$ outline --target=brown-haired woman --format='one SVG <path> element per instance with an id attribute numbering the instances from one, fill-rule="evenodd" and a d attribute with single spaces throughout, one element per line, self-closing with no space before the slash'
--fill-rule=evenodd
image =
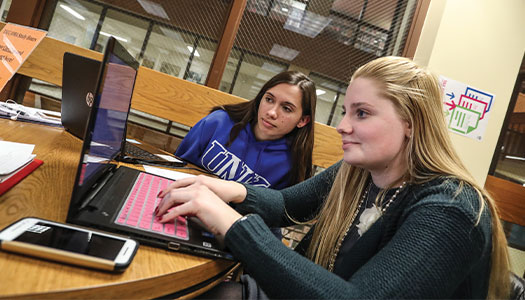
<path id="1" fill-rule="evenodd" d="M 281 189 L 302 181 L 312 175 L 312 156 L 314 137 L 314 121 L 316 102 L 316 90 L 314 82 L 299 71 L 286 71 L 278 74 L 266 82 L 254 99 L 247 102 L 214 107 L 209 115 L 198 122 L 189 132 L 179 146 L 175 155 L 207 170 L 223 179 L 274 189 Z"/>

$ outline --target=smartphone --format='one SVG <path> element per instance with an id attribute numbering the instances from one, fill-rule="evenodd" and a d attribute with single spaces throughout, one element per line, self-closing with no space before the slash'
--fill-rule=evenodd
<path id="1" fill-rule="evenodd" d="M 7 251 L 90 268 L 116 272 L 122 272 L 129 266 L 139 246 L 138 242 L 129 238 L 107 233 L 92 230 L 74 225 L 59 223 L 32 217 L 28 217 L 19 220 L 0 231 L 0 249 Z"/>

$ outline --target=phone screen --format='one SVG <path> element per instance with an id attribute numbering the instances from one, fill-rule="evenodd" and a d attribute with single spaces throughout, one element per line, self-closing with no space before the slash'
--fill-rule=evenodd
<path id="1" fill-rule="evenodd" d="M 95 233 L 88 232 L 57 226 L 52 224 L 37 222 L 14 240 L 17 241 L 63 250 L 110 260 L 114 260 L 126 241 L 103 236 Z"/>

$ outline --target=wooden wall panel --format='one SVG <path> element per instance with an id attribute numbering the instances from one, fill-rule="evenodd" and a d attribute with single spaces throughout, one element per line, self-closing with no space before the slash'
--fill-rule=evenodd
<path id="1" fill-rule="evenodd" d="M 496 202 L 499 210 L 500 218 L 506 221 L 523 226 L 525 226 L 525 188 L 521 185 L 496 177 L 489 175 L 488 174 L 485 185 L 485 189 L 489 192 Z"/>
<path id="2" fill-rule="evenodd" d="M 213 106 L 231 103 L 236 103 L 247 100 L 224 92 L 194 83 L 147 68 L 140 66 L 132 99 L 132 108 L 166 119 L 174 121 L 191 127 L 199 120 L 206 115 Z M 102 54 L 94 51 L 66 43 L 52 38 L 46 37 L 30 56 L 17 73 L 45 81 L 60 86 L 62 85 L 62 55 L 67 51 L 102 61 Z M 341 159 L 343 154 L 340 137 L 335 128 L 316 122 L 315 129 L 315 138 L 313 164 L 325 168 Z M 0 24 L 0 29 L 5 24 Z"/>

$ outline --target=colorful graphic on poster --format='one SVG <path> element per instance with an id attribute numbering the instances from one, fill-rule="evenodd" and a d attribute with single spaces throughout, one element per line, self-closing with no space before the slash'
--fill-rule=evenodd
<path id="1" fill-rule="evenodd" d="M 490 113 L 495 97 L 494 95 L 480 90 L 463 83 L 441 76 L 440 80 L 443 91 L 443 107 L 445 114 L 448 127 L 450 131 L 480 141 L 482 140 L 487 126 Z"/>

